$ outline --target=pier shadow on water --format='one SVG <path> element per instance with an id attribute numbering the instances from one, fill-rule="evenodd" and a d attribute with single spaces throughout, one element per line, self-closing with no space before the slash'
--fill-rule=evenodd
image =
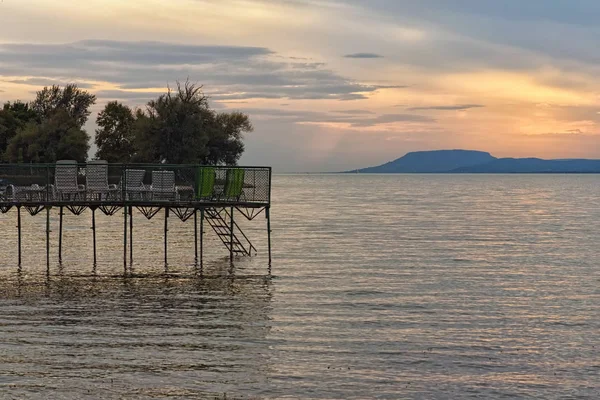
<path id="1" fill-rule="evenodd" d="M 25 274 L 21 268 L 2 271 L 0 281 L 0 302 L 3 312 L 0 318 L 0 389 L 3 394 L 16 398 L 111 398 L 161 397 L 178 398 L 236 398 L 236 394 L 259 394 L 266 387 L 271 363 L 267 339 L 271 326 L 272 279 L 267 275 L 242 275 L 227 261 L 191 269 L 186 273 L 145 273 L 133 270 L 126 275 L 98 275 L 94 267 L 89 274 L 74 275 L 60 265 L 49 274 Z"/>

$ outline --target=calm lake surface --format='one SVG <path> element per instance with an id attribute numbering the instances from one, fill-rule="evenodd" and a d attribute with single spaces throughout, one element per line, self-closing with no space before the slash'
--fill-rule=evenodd
<path id="1" fill-rule="evenodd" d="M 163 264 L 163 214 L 148 222 L 140 213 L 134 213 L 134 277 L 123 277 L 122 214 L 107 218 L 98 212 L 98 266 L 93 267 L 90 214 L 65 217 L 63 264 L 57 264 L 58 213 L 52 210 L 51 268 L 47 277 L 45 255 L 45 213 L 32 217 L 23 212 L 23 266 L 17 268 L 16 210 L 0 216 L 0 398 L 78 399 L 83 398 L 358 398 L 455 399 L 474 398 L 599 399 L 600 393 L 600 175 L 302 175 L 273 177 L 273 275 L 268 275 L 264 214 L 245 226 L 260 255 L 229 264 L 226 251 L 212 232 L 206 233 L 204 269 L 194 267 L 193 223 L 169 218 L 169 266 Z"/>

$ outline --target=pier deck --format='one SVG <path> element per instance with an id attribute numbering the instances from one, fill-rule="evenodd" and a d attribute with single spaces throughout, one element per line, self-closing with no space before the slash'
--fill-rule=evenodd
<path id="1" fill-rule="evenodd" d="M 169 213 L 173 214 L 184 222 L 194 217 L 195 260 L 202 266 L 204 222 L 208 224 L 229 251 L 231 260 L 237 255 L 251 256 L 257 250 L 235 221 L 234 215 L 236 211 L 248 220 L 253 220 L 264 211 L 267 222 L 269 265 L 271 260 L 270 219 L 271 167 L 233 167 L 194 165 L 142 164 L 110 164 L 104 161 L 93 161 L 78 164 L 74 161 L 63 160 L 53 164 L 0 164 L 0 212 L 5 214 L 15 207 L 17 211 L 18 257 L 21 264 L 21 210 L 24 209 L 33 216 L 46 211 L 46 231 L 47 263 L 49 267 L 50 210 L 54 207 L 59 209 L 59 262 L 62 261 L 62 237 L 64 208 L 76 215 L 81 215 L 87 209 L 91 210 L 94 252 L 94 263 L 96 263 L 96 240 L 95 211 L 99 210 L 109 216 L 123 210 L 123 236 L 124 266 L 127 271 L 127 257 L 129 249 L 129 264 L 133 263 L 133 219 L 131 215 L 134 206 L 149 220 L 164 209 L 164 257 L 167 264 L 167 238 Z M 200 223 L 200 235 L 198 235 L 198 219 Z"/>

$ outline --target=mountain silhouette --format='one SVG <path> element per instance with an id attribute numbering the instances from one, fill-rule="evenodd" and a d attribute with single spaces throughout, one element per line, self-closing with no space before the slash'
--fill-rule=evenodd
<path id="1" fill-rule="evenodd" d="M 547 160 L 536 158 L 497 158 L 486 152 L 469 150 L 437 150 L 435 151 L 425 151 L 411 152 L 400 158 L 378 166 L 349 171 L 347 172 L 372 173 L 600 173 L 600 160 L 580 159 L 569 159 Z"/>
<path id="2" fill-rule="evenodd" d="M 361 173 L 437 173 L 448 172 L 456 169 L 469 167 L 484 164 L 497 159 L 486 152 L 467 150 L 438 150 L 436 151 L 425 151 L 411 152 L 400 158 L 382 165 L 358 170 Z"/>

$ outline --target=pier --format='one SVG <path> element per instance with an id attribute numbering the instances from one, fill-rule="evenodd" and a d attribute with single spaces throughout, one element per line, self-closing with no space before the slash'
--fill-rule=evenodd
<path id="1" fill-rule="evenodd" d="M 213 230 L 228 251 L 231 262 L 237 256 L 252 256 L 257 251 L 250 239 L 236 222 L 237 217 L 253 221 L 259 216 L 266 218 L 269 270 L 271 265 L 271 232 L 270 225 L 271 167 L 263 167 L 148 164 L 112 164 L 99 160 L 80 163 L 70 160 L 61 160 L 51 164 L 0 164 L 0 211 L 3 215 L 16 208 L 18 244 L 18 263 L 20 267 L 22 258 L 21 239 L 22 235 L 21 214 L 23 209 L 31 215 L 46 214 L 46 264 L 50 268 L 50 210 L 57 207 L 59 211 L 58 250 L 58 261 L 62 263 L 62 248 L 63 216 L 66 211 L 78 216 L 88 209 L 91 211 L 91 222 L 94 266 L 97 262 L 96 239 L 96 214 L 98 210 L 108 216 L 123 212 L 123 265 L 126 273 L 134 258 L 133 240 L 134 230 L 133 209 L 136 208 L 147 220 L 164 214 L 164 261 L 167 266 L 168 220 L 172 214 L 184 222 L 191 221 L 194 225 L 194 254 L 196 265 L 203 266 L 204 233 L 208 230 Z"/>

